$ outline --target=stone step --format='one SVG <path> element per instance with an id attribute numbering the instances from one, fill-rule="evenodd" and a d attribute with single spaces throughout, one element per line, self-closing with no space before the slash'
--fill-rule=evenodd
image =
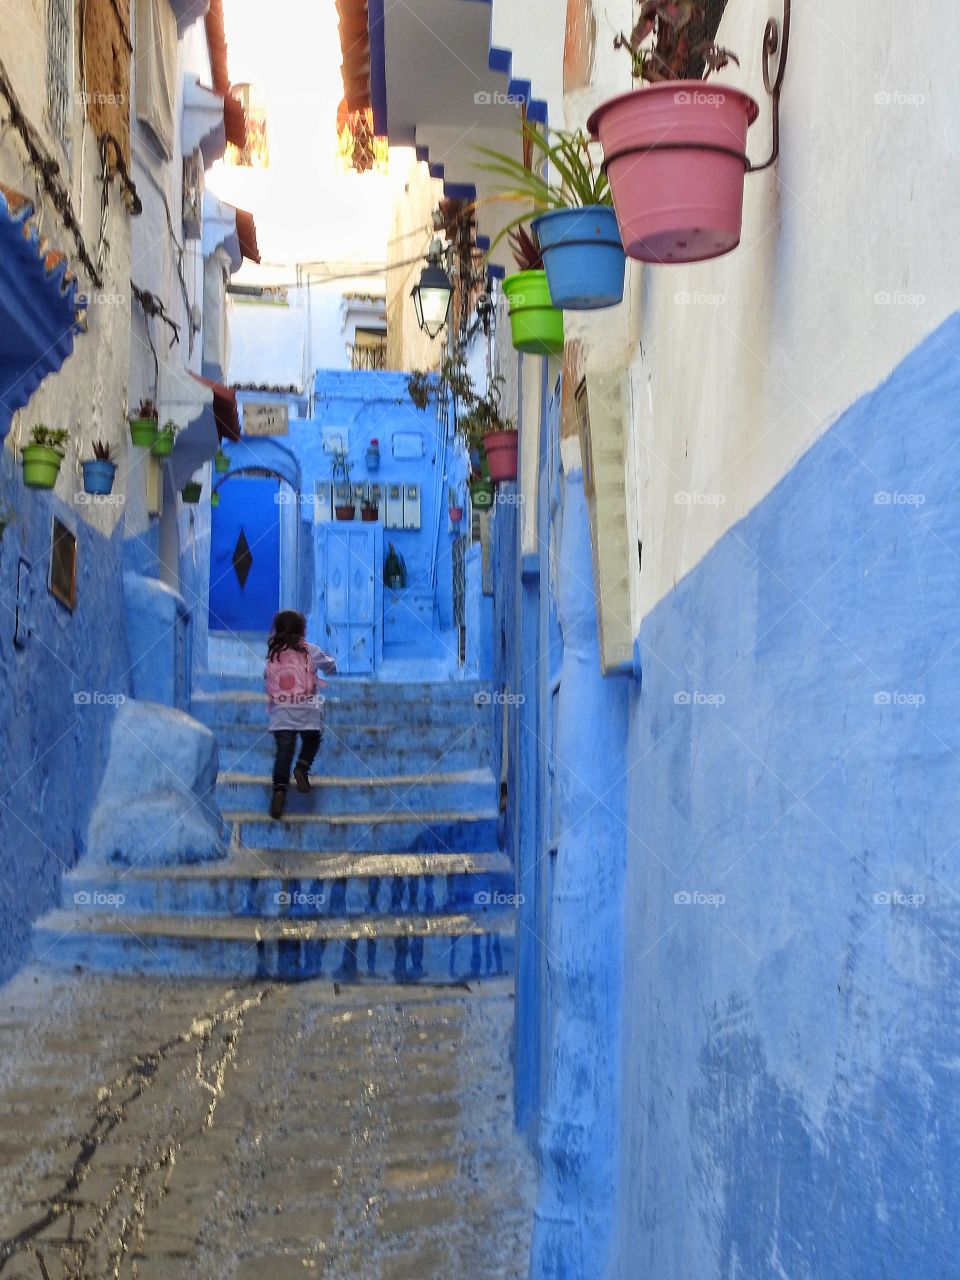
<path id="1" fill-rule="evenodd" d="M 262 917 L 298 920 L 349 916 L 462 914 L 481 915 L 492 907 L 504 907 L 511 904 L 515 878 L 509 859 L 500 853 L 460 854 L 299 854 L 269 849 L 236 849 L 221 863 L 128 870 L 81 866 L 63 878 L 62 899 L 64 907 L 104 914 L 114 910 L 126 914 Z"/>
<path id="2" fill-rule="evenodd" d="M 470 812 L 490 808 L 496 799 L 496 786 L 491 770 L 477 769 L 470 771 L 397 775 L 389 779 L 319 775 L 311 778 L 311 793 L 301 795 L 292 784 L 288 791 L 287 813 L 357 813 L 420 810 L 442 810 L 454 807 Z M 272 791 L 272 782 L 267 773 L 229 772 L 219 774 L 216 792 L 222 810 L 266 810 Z"/>
<path id="3" fill-rule="evenodd" d="M 332 696 L 329 687 L 322 692 L 328 726 L 340 728 L 391 725 L 410 733 L 440 725 L 468 727 L 473 724 L 488 726 L 492 724 L 492 702 L 475 700 L 488 696 L 479 692 L 475 695 L 454 698 L 443 696 L 416 698 L 344 699 Z M 191 715 L 213 728 L 225 725 L 267 723 L 267 702 L 264 692 L 260 691 L 235 691 L 195 694 L 191 701 Z"/>
<path id="4" fill-rule="evenodd" d="M 514 912 L 498 910 L 479 917 L 467 914 L 272 921 L 232 917 L 97 913 L 83 909 L 50 911 L 37 922 L 33 938 L 35 958 L 49 965 L 85 967 L 103 972 L 296 981 L 322 977 L 347 982 L 368 978 L 377 980 L 455 982 L 501 976 L 513 970 Z"/>
<path id="5" fill-rule="evenodd" d="M 477 693 L 489 694 L 490 684 L 476 679 L 432 681 L 389 681 L 371 680 L 342 674 L 328 677 L 327 691 L 342 701 L 414 701 L 425 698 L 438 698 L 472 700 Z M 262 666 L 252 675 L 217 675 L 210 673 L 201 673 L 195 678 L 193 695 L 250 692 L 263 694 Z"/>
<path id="6" fill-rule="evenodd" d="M 233 845 L 242 847 L 349 853 L 355 851 L 409 853 L 423 852 L 452 853 L 480 852 L 498 847 L 498 811 L 491 806 L 484 810 L 466 812 L 462 810 L 416 811 L 400 808 L 374 813 L 286 813 L 281 821 L 272 820 L 262 810 L 230 810 L 223 813 L 225 821 L 233 828 Z"/>
<path id="7" fill-rule="evenodd" d="M 317 763 L 317 772 L 329 774 L 380 775 L 490 766 L 493 739 L 488 731 L 477 726 L 466 727 L 437 726 L 419 730 L 413 739 L 393 725 L 348 729 L 327 725 Z M 215 730 L 219 751 L 221 769 L 230 771 L 265 772 L 272 768 L 275 741 L 264 724 L 259 726 L 245 725 L 219 726 Z"/>

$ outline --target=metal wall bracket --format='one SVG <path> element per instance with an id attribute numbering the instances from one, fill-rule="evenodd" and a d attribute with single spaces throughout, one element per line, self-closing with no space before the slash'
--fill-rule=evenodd
<path id="1" fill-rule="evenodd" d="M 763 40 L 763 77 L 765 89 L 772 99 L 772 154 L 764 164 L 754 164 L 747 159 L 746 172 L 757 173 L 772 167 L 778 158 L 780 147 L 780 98 L 786 67 L 789 45 L 791 14 L 791 0 L 784 0 L 784 9 L 782 25 L 774 18 L 769 19 L 765 28 Z M 776 56 L 776 75 L 771 76 L 772 62 Z"/>

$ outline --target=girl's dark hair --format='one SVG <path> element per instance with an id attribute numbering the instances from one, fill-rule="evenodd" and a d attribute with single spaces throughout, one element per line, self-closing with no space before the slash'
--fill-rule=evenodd
<path id="1" fill-rule="evenodd" d="M 268 661 L 274 658 L 284 650 L 305 651 L 305 637 L 307 621 L 303 613 L 292 610 L 284 610 L 277 613 L 274 618 L 268 642 Z"/>

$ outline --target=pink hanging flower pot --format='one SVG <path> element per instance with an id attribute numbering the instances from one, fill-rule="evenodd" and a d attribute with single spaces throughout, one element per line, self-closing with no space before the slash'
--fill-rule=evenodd
<path id="1" fill-rule="evenodd" d="M 595 110 L 586 123 L 590 133 L 600 140 L 625 253 L 632 258 L 654 263 L 681 263 L 711 259 L 729 252 L 740 243 L 744 178 L 748 168 L 746 153 L 747 130 L 760 113 L 757 103 L 746 93 L 725 85 L 699 80 L 677 80 L 655 83 L 611 99 Z"/>
<path id="2" fill-rule="evenodd" d="M 484 437 L 484 445 L 491 481 L 496 482 L 516 480 L 518 472 L 518 433 L 515 429 L 487 433 Z"/>

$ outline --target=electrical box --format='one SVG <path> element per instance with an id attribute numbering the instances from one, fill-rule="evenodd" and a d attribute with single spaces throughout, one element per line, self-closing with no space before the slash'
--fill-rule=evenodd
<path id="1" fill-rule="evenodd" d="M 315 497 L 315 520 L 319 523 L 333 520 L 332 489 L 330 483 L 317 483 Z"/>
<path id="2" fill-rule="evenodd" d="M 386 507 L 384 523 L 386 528 L 400 529 L 404 527 L 404 486 L 400 484 L 387 484 L 386 489 Z"/>
<path id="3" fill-rule="evenodd" d="M 369 486 L 365 483 L 360 483 L 352 485 L 353 500 L 356 505 L 366 502 Z"/>
<path id="4" fill-rule="evenodd" d="M 420 486 L 416 484 L 408 484 L 404 486 L 403 509 L 403 528 L 419 530 L 421 526 L 421 493 Z"/>
<path id="5" fill-rule="evenodd" d="M 354 500 L 353 493 L 353 485 L 340 483 L 334 486 L 334 507 L 353 505 Z"/>

